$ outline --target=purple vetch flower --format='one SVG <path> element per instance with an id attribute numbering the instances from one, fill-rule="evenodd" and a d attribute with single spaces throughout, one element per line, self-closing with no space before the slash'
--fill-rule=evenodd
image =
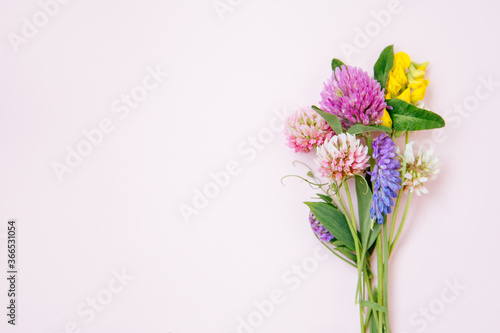
<path id="1" fill-rule="evenodd" d="M 320 240 L 324 242 L 330 242 L 334 237 L 316 218 L 312 212 L 310 212 L 309 216 L 309 220 L 311 224 L 311 227 Z"/>
<path id="2" fill-rule="evenodd" d="M 353 125 L 359 123 L 364 125 L 377 124 L 381 123 L 381 118 L 387 105 L 385 101 L 384 91 L 378 82 L 361 69 L 356 67 L 342 65 L 341 67 L 337 67 L 330 78 L 324 83 L 324 88 L 321 94 L 321 100 L 319 104 L 324 111 L 338 116 L 341 121 L 344 128 L 347 129 Z"/>
<path id="3" fill-rule="evenodd" d="M 399 170 L 401 165 L 397 158 L 396 147 L 393 141 L 388 135 L 384 133 L 375 139 L 372 144 L 373 152 L 372 156 L 375 160 L 375 164 L 370 174 L 373 187 L 373 196 L 370 211 L 371 219 L 376 218 L 380 224 L 384 222 L 384 215 L 391 213 L 391 208 L 394 204 L 393 198 L 397 197 L 397 192 L 401 187 L 401 182 Z"/>

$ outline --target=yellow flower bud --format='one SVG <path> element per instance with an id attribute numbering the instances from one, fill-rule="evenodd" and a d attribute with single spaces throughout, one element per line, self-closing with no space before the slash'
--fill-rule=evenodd
<path id="1" fill-rule="evenodd" d="M 391 95 L 396 96 L 398 95 L 400 90 L 401 90 L 402 86 L 392 75 L 389 75 L 389 78 L 387 84 L 387 90 Z"/>
<path id="2" fill-rule="evenodd" d="M 421 87 L 422 86 L 426 86 L 425 84 L 425 80 L 421 78 L 422 79 L 414 79 L 409 81 L 410 87 L 412 89 L 417 89 Z"/>
<path id="3" fill-rule="evenodd" d="M 389 73 L 385 89 L 386 91 L 386 99 L 397 98 L 405 101 L 405 102 L 414 104 L 422 100 L 425 96 L 426 88 L 430 81 L 424 78 L 426 69 L 429 63 L 430 62 L 418 63 L 412 62 L 407 53 L 399 52 L 394 55 L 394 62 L 393 67 Z M 383 116 L 387 116 L 390 120 L 390 117 L 386 111 Z"/>
<path id="4" fill-rule="evenodd" d="M 415 78 L 423 78 L 425 74 L 425 71 L 421 70 L 419 70 L 413 65 L 415 64 L 411 64 L 409 68 L 409 73 Z"/>
<path id="5" fill-rule="evenodd" d="M 423 84 L 419 87 L 411 92 L 411 96 L 410 97 L 411 103 L 415 104 L 415 103 L 424 99 L 426 91 L 426 88 L 428 84 L 428 80 L 424 80 Z M 427 84 L 424 82 L 427 81 Z"/>
<path id="6" fill-rule="evenodd" d="M 392 129 L 392 120 L 387 110 L 385 108 L 383 116 L 381 117 L 382 123 L 380 125 L 388 127 Z"/>
<path id="7" fill-rule="evenodd" d="M 404 52 L 399 52 L 394 55 L 394 66 L 392 67 L 397 67 L 401 66 L 403 69 L 407 69 L 410 65 L 411 64 L 411 60 L 409 56 Z"/>
<path id="8" fill-rule="evenodd" d="M 425 62 L 420 64 L 416 63 L 413 63 L 417 70 L 424 71 L 425 71 L 429 63 L 430 62 Z"/>
<path id="9" fill-rule="evenodd" d="M 402 100 L 408 103 L 411 103 L 410 94 L 410 87 L 409 87 L 403 91 L 397 98 Z"/>
<path id="10" fill-rule="evenodd" d="M 402 67 L 396 67 L 396 68 L 392 70 L 392 75 L 394 79 L 395 80 L 401 85 L 405 85 L 408 81 L 405 71 Z"/>

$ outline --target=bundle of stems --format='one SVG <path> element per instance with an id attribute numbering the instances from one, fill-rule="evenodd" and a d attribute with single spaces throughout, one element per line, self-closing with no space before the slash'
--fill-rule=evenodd
<path id="1" fill-rule="evenodd" d="M 412 193 L 407 194 L 403 215 L 398 219 L 398 214 L 404 191 L 400 189 L 396 199 L 394 210 L 391 215 L 385 216 L 384 223 L 379 224 L 373 219 L 369 220 L 369 230 L 363 230 L 362 220 L 357 223 L 350 187 L 348 179 L 344 179 L 339 186 L 333 180 L 328 184 L 328 188 L 324 190 L 324 184 L 320 184 L 325 193 L 332 199 L 332 203 L 337 206 L 346 218 L 351 235 L 354 240 L 355 251 L 347 251 L 342 247 L 334 247 L 322 242 L 330 251 L 343 260 L 356 268 L 358 273 L 355 301 L 359 306 L 360 326 L 361 332 L 380 333 L 391 333 L 389 318 L 389 264 L 391 255 L 396 246 L 404 227 L 412 197 Z M 366 179 L 358 176 L 356 180 L 356 192 L 363 190 L 360 184 L 364 184 L 367 195 L 370 184 Z M 358 193 L 358 220 L 362 219 L 361 214 L 366 216 L 367 212 L 363 213 L 360 200 L 360 193 Z M 365 137 L 368 147 L 371 147 L 371 133 L 367 133 Z M 401 173 L 402 177 L 405 173 L 406 166 L 403 161 Z M 408 132 L 406 132 L 405 144 L 408 144 Z M 334 240 L 331 245 L 336 245 Z M 371 196 L 371 189 L 368 195 Z"/>

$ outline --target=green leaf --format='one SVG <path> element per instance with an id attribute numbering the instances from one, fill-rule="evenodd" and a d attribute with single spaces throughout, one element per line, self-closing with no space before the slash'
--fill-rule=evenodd
<path id="1" fill-rule="evenodd" d="M 310 209 L 318 221 L 322 223 L 325 228 L 338 240 L 342 243 L 353 252 L 355 247 L 354 240 L 350 231 L 349 226 L 345 217 L 338 209 L 331 205 L 323 202 L 304 202 Z"/>
<path id="2" fill-rule="evenodd" d="M 338 117 L 332 114 L 326 112 L 315 106 L 312 106 L 312 110 L 313 108 L 320 116 L 324 118 L 336 134 L 340 134 L 343 132 L 341 123 Z"/>
<path id="3" fill-rule="evenodd" d="M 392 69 L 394 60 L 394 55 L 393 44 L 385 48 L 381 53 L 377 61 L 374 66 L 374 77 L 380 84 L 382 89 L 385 88 L 390 69 Z"/>
<path id="4" fill-rule="evenodd" d="M 336 239 L 334 239 L 330 241 L 330 245 L 331 244 L 336 247 L 343 246 L 343 243 Z"/>
<path id="5" fill-rule="evenodd" d="M 336 68 L 341 66 L 344 65 L 345 65 L 342 61 L 336 58 L 335 57 L 332 61 L 332 69 L 334 72 Z"/>
<path id="6" fill-rule="evenodd" d="M 369 328 L 369 332 L 372 333 L 378 333 L 378 328 L 376 324 L 375 315 L 373 312 L 370 319 Z"/>
<path id="7" fill-rule="evenodd" d="M 371 231 L 371 227 L 370 210 L 372 199 L 372 192 L 365 179 L 361 176 L 355 178 L 355 185 L 358 204 L 358 214 L 360 226 L 361 239 L 363 247 L 366 251 L 369 238 Z"/>
<path id="8" fill-rule="evenodd" d="M 370 236 L 367 246 L 368 250 L 374 244 L 381 230 L 382 224 L 376 223 L 374 223 Z"/>
<path id="9" fill-rule="evenodd" d="M 364 176 L 366 177 L 364 177 L 370 188 L 371 190 L 373 187 L 371 181 L 371 177 L 368 173 Z"/>
<path id="10" fill-rule="evenodd" d="M 395 131 L 394 136 L 396 137 L 394 138 L 399 138 L 399 137 L 406 132 L 402 131 Z"/>
<path id="11" fill-rule="evenodd" d="M 369 261 L 368 259 L 366 263 L 365 263 L 367 270 L 367 277 L 371 279 L 372 277 L 373 279 L 374 275 L 371 270 L 369 265 L 370 265 Z"/>
<path id="12" fill-rule="evenodd" d="M 419 108 L 400 99 L 387 99 L 387 104 L 392 107 L 393 110 L 387 109 L 393 121 L 393 129 L 396 131 L 415 131 L 432 129 L 444 127 L 445 126 L 445 122 L 443 118 L 433 112 Z"/>
<path id="13" fill-rule="evenodd" d="M 360 302 L 361 305 L 372 309 L 373 310 L 380 311 L 386 313 L 389 311 L 384 307 L 379 304 L 373 302 L 368 300 L 365 300 Z"/>
<path id="14" fill-rule="evenodd" d="M 355 178 L 355 184 L 358 206 L 358 214 L 360 226 L 360 237 L 362 244 L 363 254 L 360 258 L 364 258 L 368 257 L 368 263 L 374 249 L 372 247 L 380 230 L 380 226 L 378 225 L 374 226 L 372 231 L 372 220 L 370 216 L 370 211 L 372 199 L 372 192 L 371 187 L 367 180 L 362 175 L 357 175 Z M 369 269 L 369 263 L 368 266 L 368 271 Z"/>
<path id="15" fill-rule="evenodd" d="M 333 204 L 333 200 L 330 196 L 319 193 L 315 194 L 320 198 L 327 203 L 332 204 Z"/>
<path id="16" fill-rule="evenodd" d="M 345 246 L 338 246 L 340 247 L 336 247 L 335 249 L 342 253 L 345 257 L 349 259 L 355 264 L 357 264 L 357 258 L 355 254 Z"/>
<path id="17" fill-rule="evenodd" d="M 383 131 L 389 133 L 393 132 L 391 131 L 393 130 L 385 126 L 379 125 L 373 125 L 367 126 L 360 124 L 356 124 L 352 126 L 351 126 L 347 132 L 348 133 L 354 135 L 359 134 L 364 132 Z"/>

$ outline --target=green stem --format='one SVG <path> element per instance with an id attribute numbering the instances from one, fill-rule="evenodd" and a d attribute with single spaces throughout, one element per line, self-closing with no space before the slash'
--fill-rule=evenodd
<path id="1" fill-rule="evenodd" d="M 355 223 L 355 218 L 353 206 L 352 200 L 348 184 L 345 181 L 345 189 L 348 201 L 350 212 L 351 218 L 351 222 L 353 226 L 354 229 L 357 230 Z M 356 236 L 357 239 L 357 234 L 355 235 L 353 235 L 353 237 Z"/>
<path id="2" fill-rule="evenodd" d="M 390 233 L 389 240 L 394 238 L 393 237 L 393 236 L 395 228 L 397 216 L 397 213 L 399 209 L 400 201 L 402 193 L 401 189 L 399 192 L 398 190 L 398 195 L 396 201 L 396 202 L 393 213 L 392 214 L 391 228 Z"/>
<path id="3" fill-rule="evenodd" d="M 365 321 L 365 328 L 368 328 L 370 324 L 370 321 L 371 317 L 375 315 L 374 311 L 372 309 L 368 309 L 368 311 Z M 376 319 L 376 316 L 375 317 Z"/>
<path id="4" fill-rule="evenodd" d="M 363 266 L 358 268 L 358 284 L 357 288 L 360 293 L 359 297 L 360 301 L 365 299 L 365 290 L 364 283 L 363 272 L 365 269 L 366 265 L 365 256 L 366 252 L 363 248 L 362 251 L 360 262 Z"/>
<path id="5" fill-rule="evenodd" d="M 409 208 L 411 201 L 412 195 L 411 191 L 408 195 L 408 198 L 406 204 L 405 209 L 398 231 L 394 240 L 390 246 L 390 250 L 389 255 L 391 254 L 397 242 L 404 227 L 404 226 Z"/>
<path id="6" fill-rule="evenodd" d="M 372 134 L 371 132 L 364 138 L 366 138 L 366 142 L 368 149 L 368 155 L 371 156 L 372 156 L 373 152 L 372 144 L 373 140 L 372 138 Z M 375 160 L 372 158 L 370 158 L 370 171 L 374 169 L 373 168 L 375 164 Z"/>
<path id="7" fill-rule="evenodd" d="M 361 331 L 365 333 L 364 320 L 364 306 L 361 306 L 360 301 L 362 297 L 363 292 L 362 283 L 362 270 L 363 260 L 357 232 L 356 222 L 354 212 L 352 200 L 349 188 L 346 180 L 344 186 L 346 194 L 348 200 L 350 216 L 350 221 L 349 225 L 351 233 L 355 243 L 356 253 L 358 272 L 358 281 L 356 289 L 356 294 L 355 298 L 359 304 L 360 315 L 360 319 Z"/>
<path id="8" fill-rule="evenodd" d="M 360 287 L 360 286 L 362 267 L 362 266 L 364 259 L 364 250 L 362 254 L 361 244 L 358 243 L 359 239 L 357 235 L 357 231 L 356 222 L 355 218 L 353 205 L 351 196 L 348 184 L 345 181 L 344 185 L 348 201 L 351 221 L 351 233 L 353 233 L 353 237 L 357 246 L 356 250 L 358 262 L 358 291 Z"/>
<path id="9" fill-rule="evenodd" d="M 364 333 L 366 332 L 364 317 L 364 307 L 360 302 L 359 306 L 360 316 L 360 322 L 361 332 Z"/>
<path id="10" fill-rule="evenodd" d="M 388 285 L 389 263 L 389 253 L 390 241 L 388 237 L 388 230 L 387 221 L 385 221 L 383 228 L 383 232 L 384 246 L 383 250 L 384 258 L 384 294 L 385 306 L 388 311 L 385 314 L 386 333 L 390 333 L 389 316 L 389 308 L 388 289 Z"/>
<path id="11" fill-rule="evenodd" d="M 347 215 L 347 210 L 342 198 L 340 194 L 340 190 L 338 186 L 334 184 L 332 184 L 335 188 L 335 194 L 340 205 L 342 209 L 343 214 L 345 215 L 348 220 L 349 220 L 349 217 Z"/>
<path id="12" fill-rule="evenodd" d="M 391 230 L 390 233 L 389 239 L 392 240 L 394 234 L 398 210 L 399 209 L 400 199 L 402 195 L 403 191 L 399 189 L 394 210 L 392 214 Z M 406 172 L 406 163 L 403 158 L 403 163 L 401 171 L 401 177 L 402 183 L 404 180 L 404 175 Z M 405 144 L 404 151 L 406 148 L 406 144 L 408 144 L 409 135 L 409 131 L 406 131 L 405 136 Z"/>
<path id="13" fill-rule="evenodd" d="M 368 273 L 366 267 L 369 263 L 370 262 L 367 262 L 363 269 L 363 273 L 368 292 L 369 300 L 373 302 L 376 302 L 373 295 L 372 288 L 371 280 L 368 276 Z M 373 309 L 371 312 L 375 319 L 376 325 L 378 328 L 379 324 L 379 319 L 376 312 Z M 365 326 L 369 326 L 369 316 L 367 316 L 367 320 Z M 374 332 L 369 332 L 372 333 Z"/>
<path id="14" fill-rule="evenodd" d="M 331 252 L 344 261 L 354 267 L 356 268 L 358 267 L 347 259 L 341 256 L 327 245 L 324 242 L 320 240 L 321 245 L 322 244 Z M 320 239 L 316 236 L 318 239 L 318 240 Z"/>
<path id="15" fill-rule="evenodd" d="M 357 257 L 357 263 L 359 267 L 360 261 L 360 256 L 361 252 L 360 249 L 359 238 L 357 234 L 357 231 L 355 222 L 353 209 L 352 205 L 352 201 L 350 195 L 349 189 L 347 184 L 347 182 L 345 186 L 346 190 L 346 193 L 348 197 L 350 209 L 350 218 L 347 214 L 348 212 L 339 193 L 339 190 L 337 190 L 337 197 L 346 217 L 350 231 L 352 235 L 355 245 L 355 249 Z"/>
<path id="16" fill-rule="evenodd" d="M 377 286 L 377 300 L 379 305 L 384 306 L 383 287 L 383 278 L 384 274 L 383 269 L 382 236 L 382 232 L 378 234 L 376 242 L 377 258 L 377 279 L 378 277 Z M 383 312 L 378 312 L 378 332 L 383 333 Z"/>

